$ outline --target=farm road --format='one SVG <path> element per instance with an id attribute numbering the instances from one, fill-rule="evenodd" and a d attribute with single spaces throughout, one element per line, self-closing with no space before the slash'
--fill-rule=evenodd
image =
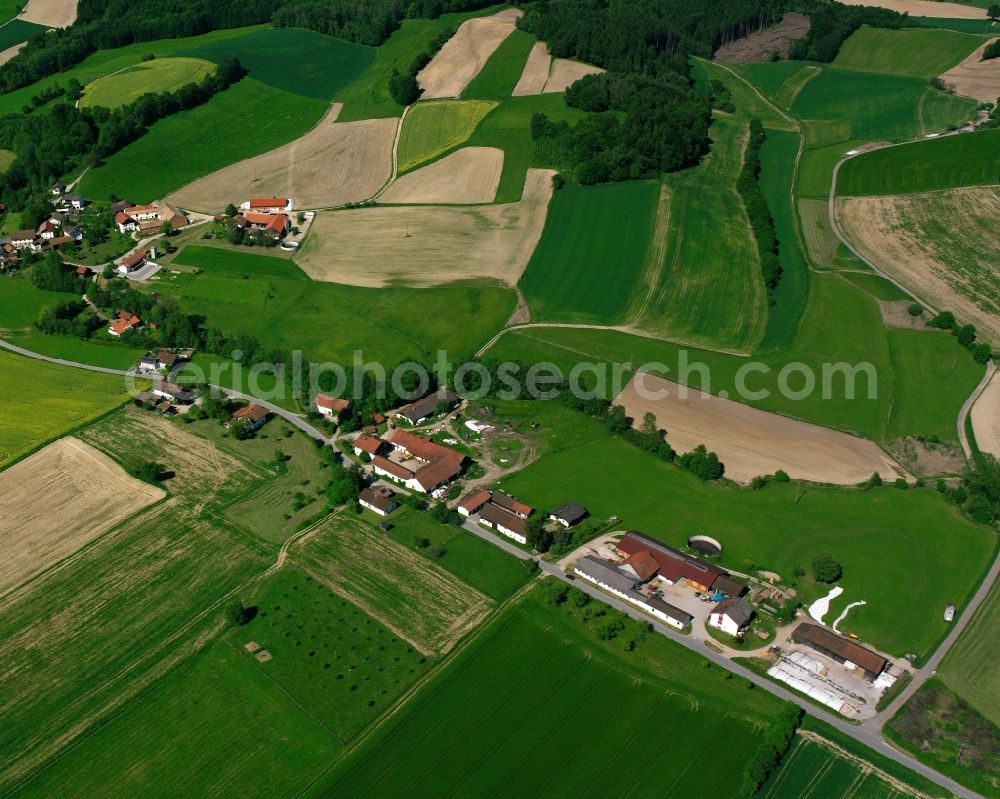
<path id="1" fill-rule="evenodd" d="M 535 559 L 545 574 L 567 582 L 585 593 L 633 618 L 650 623 L 655 631 L 725 669 L 783 700 L 794 703 L 806 713 L 823 721 L 882 755 L 910 769 L 963 799 L 983 799 L 981 796 L 893 747 L 882 738 L 879 729 L 864 725 L 856 725 L 823 710 L 806 700 L 803 696 L 795 694 L 706 647 L 703 643 L 647 616 L 633 606 L 582 580 L 571 580 L 559 566 L 537 558 L 506 540 L 467 520 L 462 525 L 465 530 L 523 560 Z M 963 628 L 978 605 L 982 601 L 1000 570 L 999 556 L 985 581 L 946 640 L 924 668 L 916 673 L 906 692 L 876 718 L 887 718 L 907 696 L 928 678 Z"/>
<path id="2" fill-rule="evenodd" d="M 217 390 L 231 398 L 253 402 L 262 406 L 270 413 L 281 417 L 308 435 L 328 443 L 332 442 L 324 433 L 310 424 L 300 416 L 271 402 L 228 388 L 208 384 L 209 388 Z M 0 338 L 0 347 L 17 354 L 34 359 L 63 366 L 131 378 L 142 377 L 133 372 L 92 365 L 48 356 L 22 348 Z"/>

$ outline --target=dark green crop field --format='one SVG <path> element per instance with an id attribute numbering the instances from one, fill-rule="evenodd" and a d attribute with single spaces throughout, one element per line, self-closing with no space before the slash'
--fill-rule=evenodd
<path id="1" fill-rule="evenodd" d="M 522 73 L 529 54 L 536 40 L 534 36 L 523 31 L 515 30 L 505 39 L 489 59 L 480 72 L 469 84 L 462 94 L 462 99 L 482 99 L 503 100 L 509 98 Z"/>

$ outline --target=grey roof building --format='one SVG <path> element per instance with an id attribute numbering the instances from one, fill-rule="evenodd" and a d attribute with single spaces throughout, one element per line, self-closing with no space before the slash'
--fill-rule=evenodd
<path id="1" fill-rule="evenodd" d="M 712 613 L 724 614 L 734 621 L 738 626 L 743 627 L 752 619 L 755 614 L 753 609 L 746 600 L 739 598 L 727 598 L 721 602 L 713 609 Z"/>
<path id="2" fill-rule="evenodd" d="M 562 505 L 550 514 L 550 518 L 562 524 L 567 527 L 573 526 L 581 521 L 589 515 L 587 509 L 580 503 L 573 501 L 569 501 Z"/>
<path id="3" fill-rule="evenodd" d="M 638 582 L 635 577 L 624 572 L 610 562 L 590 556 L 586 556 L 577 563 L 575 568 L 581 575 L 589 578 L 596 582 L 603 584 L 616 591 L 626 594 L 633 591 Z"/>

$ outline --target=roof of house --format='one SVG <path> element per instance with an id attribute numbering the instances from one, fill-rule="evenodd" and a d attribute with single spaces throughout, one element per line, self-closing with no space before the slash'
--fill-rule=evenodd
<path id="1" fill-rule="evenodd" d="M 234 412 L 230 418 L 230 421 L 238 420 L 244 418 L 248 419 L 252 422 L 257 422 L 266 418 L 268 411 L 263 407 L 255 403 L 252 403 L 241 407 Z"/>
<path id="2" fill-rule="evenodd" d="M 574 501 L 570 501 L 565 503 L 550 514 L 556 518 L 564 521 L 569 524 L 574 524 L 589 515 L 587 509 L 580 503 Z"/>
<path id="3" fill-rule="evenodd" d="M 623 572 L 610 562 L 590 556 L 585 556 L 578 561 L 575 568 L 582 573 L 619 591 L 628 592 L 634 589 L 636 582 L 635 578 Z"/>
<path id="4" fill-rule="evenodd" d="M 129 222 L 135 222 L 128 214 L 123 211 L 118 211 L 114 216 L 115 221 L 121 224 L 125 224 Z"/>
<path id="5" fill-rule="evenodd" d="M 722 574 L 714 581 L 710 587 L 714 590 L 732 597 L 742 597 L 748 590 L 746 585 L 738 582 L 728 575 Z"/>
<path id="6" fill-rule="evenodd" d="M 288 199 L 283 197 L 272 197 L 270 198 L 250 198 L 249 205 L 250 209 L 257 208 L 280 207 L 284 207 L 288 204 Z"/>
<path id="7" fill-rule="evenodd" d="M 49 240 L 49 246 L 54 247 L 62 246 L 63 245 L 74 242 L 74 238 L 69 235 L 62 235 L 64 236 L 54 237 Z"/>
<path id="8" fill-rule="evenodd" d="M 385 442 L 381 439 L 362 434 L 357 437 L 353 442 L 353 446 L 356 448 L 373 455 L 382 447 Z"/>
<path id="9" fill-rule="evenodd" d="M 346 410 L 350 407 L 351 401 L 347 399 L 333 397 L 319 392 L 315 397 L 314 402 L 317 407 L 337 411 L 338 413 Z"/>
<path id="10" fill-rule="evenodd" d="M 681 609 L 655 597 L 647 596 L 637 591 L 633 591 L 629 593 L 638 601 L 656 610 L 661 612 L 682 624 L 689 624 L 693 618 L 691 614 Z"/>
<path id="11" fill-rule="evenodd" d="M 487 503 L 479 512 L 479 517 L 495 525 L 499 525 L 511 531 L 520 535 L 524 535 L 526 527 L 526 520 L 506 510 L 491 503 Z"/>
<path id="12" fill-rule="evenodd" d="M 365 488 L 359 495 L 360 500 L 381 510 L 387 512 L 396 504 L 394 500 L 395 493 L 381 485 L 376 485 Z"/>
<path id="13" fill-rule="evenodd" d="M 458 507 L 471 513 L 474 512 L 491 499 L 491 492 L 484 490 L 479 490 L 468 496 L 459 503 Z"/>
<path id="14" fill-rule="evenodd" d="M 130 206 L 123 208 L 124 212 L 130 216 L 133 216 L 137 214 L 152 213 L 159 213 L 159 209 L 157 205 L 145 204 L 143 205 Z"/>
<path id="15" fill-rule="evenodd" d="M 453 403 L 460 398 L 451 391 L 446 389 L 428 395 L 399 409 L 395 414 L 405 418 L 412 423 L 416 423 L 420 420 L 432 414 L 440 402 Z"/>
<path id="16" fill-rule="evenodd" d="M 109 330 L 119 335 L 141 323 L 140 318 L 126 311 L 118 311 L 118 318 L 109 325 Z"/>
<path id="17" fill-rule="evenodd" d="M 37 229 L 37 232 L 40 234 L 44 232 L 54 232 L 57 227 L 51 220 L 46 220 L 41 223 Z"/>
<path id="18" fill-rule="evenodd" d="M 372 458 L 372 465 L 397 478 L 403 480 L 409 480 L 413 475 L 411 472 L 399 464 L 395 463 L 380 455 L 374 455 Z"/>
<path id="19" fill-rule="evenodd" d="M 448 457 L 441 457 L 417 469 L 413 476 L 425 490 L 429 491 L 458 475 L 461 470 L 461 461 Z"/>
<path id="20" fill-rule="evenodd" d="M 888 664 L 887 659 L 852 640 L 819 625 L 805 622 L 799 624 L 791 634 L 792 640 L 798 643 L 805 642 L 830 652 L 875 674 L 880 674 Z"/>
<path id="21" fill-rule="evenodd" d="M 731 619 L 739 626 L 745 625 L 754 615 L 754 610 L 746 600 L 739 598 L 734 598 L 730 597 L 719 603 L 712 611 L 713 614 L 717 613 L 726 615 Z"/>
<path id="22" fill-rule="evenodd" d="M 119 261 L 122 266 L 130 267 L 144 260 L 148 256 L 148 251 L 144 249 L 138 249 L 123 256 Z"/>
<path id="23" fill-rule="evenodd" d="M 649 551 L 641 551 L 630 556 L 623 562 L 631 567 L 642 581 L 647 581 L 657 574 L 660 565 Z"/>
<path id="24" fill-rule="evenodd" d="M 701 585 L 710 586 L 720 575 L 727 573 L 717 566 L 687 554 L 680 550 L 669 546 L 638 531 L 629 531 L 618 544 L 617 548 L 628 556 L 647 549 L 658 562 L 661 576 L 673 582 L 681 578 L 689 579 Z"/>
<path id="25" fill-rule="evenodd" d="M 501 492 L 494 492 L 492 499 L 493 504 L 497 505 L 514 513 L 526 516 L 530 516 L 534 508 L 520 501 L 515 498 Z"/>
<path id="26" fill-rule="evenodd" d="M 157 361 L 165 364 L 168 366 L 174 365 L 178 359 L 178 355 L 168 350 L 160 348 L 157 357 Z"/>
<path id="27" fill-rule="evenodd" d="M 30 230 L 24 230 L 16 231 L 10 234 L 11 241 L 26 240 L 33 240 L 36 235 L 36 231 L 28 229 Z"/>
<path id="28" fill-rule="evenodd" d="M 287 216 L 284 214 L 264 214 L 248 213 L 243 216 L 248 223 L 261 226 L 266 230 L 284 230 L 287 222 Z"/>
<path id="29" fill-rule="evenodd" d="M 434 461 L 438 459 L 448 459 L 460 463 L 466 458 L 463 454 L 432 441 L 420 437 L 401 429 L 395 429 L 390 440 L 393 445 L 404 449 L 417 458 L 427 461 Z"/>
<path id="30" fill-rule="evenodd" d="M 75 269 L 77 275 L 85 276 L 91 272 L 90 267 L 84 265 L 80 265 Z"/>

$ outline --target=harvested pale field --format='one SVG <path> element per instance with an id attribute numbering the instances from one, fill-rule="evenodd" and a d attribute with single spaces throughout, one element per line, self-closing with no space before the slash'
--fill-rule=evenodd
<path id="1" fill-rule="evenodd" d="M 973 406 L 971 412 L 971 421 L 977 445 L 982 451 L 991 453 L 1000 459 L 1000 376 L 1000 372 L 995 372 L 989 384 Z"/>
<path id="2" fill-rule="evenodd" d="M 595 66 L 563 58 L 557 58 L 552 61 L 548 78 L 541 93 L 555 93 L 562 92 L 578 80 L 588 75 L 604 73 L 603 69 Z"/>
<path id="3" fill-rule="evenodd" d="M 957 94 L 974 98 L 986 102 L 995 103 L 1000 93 L 1000 59 L 982 60 L 983 52 L 987 46 L 997 40 L 993 38 L 978 48 L 963 61 L 939 77 Z"/>
<path id="4" fill-rule="evenodd" d="M 786 13 L 778 23 L 769 27 L 723 45 L 714 54 L 712 61 L 724 63 L 747 63 L 773 60 L 773 54 L 778 53 L 783 58 L 787 58 L 792 41 L 806 35 L 810 27 L 809 18 L 803 14 Z"/>
<path id="5" fill-rule="evenodd" d="M 805 240 L 809 256 L 814 262 L 821 265 L 832 266 L 836 257 L 839 241 L 830 227 L 828 209 L 828 200 L 822 199 L 808 199 L 804 198 L 798 200 L 798 208 L 803 236 Z"/>
<path id="6" fill-rule="evenodd" d="M 387 203 L 430 204 L 459 204 L 492 203 L 495 197 L 503 169 L 504 153 L 502 149 L 487 147 L 470 147 L 460 149 L 431 164 L 400 177 L 379 197 L 379 202 Z"/>
<path id="7" fill-rule="evenodd" d="M 725 466 L 725 477 L 746 484 L 755 476 L 783 469 L 792 479 L 846 485 L 862 482 L 876 472 L 887 478 L 907 476 L 904 469 L 874 443 L 862 438 L 761 410 L 744 404 L 690 389 L 652 374 L 640 372 L 615 400 L 640 425 L 646 412 L 653 412 L 660 428 L 666 429 L 668 443 L 679 452 L 688 452 L 701 443 L 716 453 Z"/>
<path id="8" fill-rule="evenodd" d="M 25 41 L 14 45 L 0 52 L 0 66 L 7 63 L 10 60 L 27 45 L 27 41 Z"/>
<path id="9" fill-rule="evenodd" d="M 23 11 L 17 17 L 22 20 L 55 28 L 66 28 L 73 24 L 77 15 L 77 0 L 29 0 Z"/>
<path id="10" fill-rule="evenodd" d="M 218 213 L 229 203 L 239 204 L 252 196 L 286 196 L 293 199 L 297 209 L 322 208 L 367 200 L 375 194 L 390 177 L 392 168 L 392 151 L 398 120 L 391 118 L 336 123 L 342 105 L 336 102 L 323 120 L 302 137 L 274 150 L 229 166 L 201 178 L 173 193 L 167 199 L 171 204 L 206 213 Z"/>
<path id="11" fill-rule="evenodd" d="M 0 572 L 0 595 L 63 559 L 131 515 L 165 496 L 162 490 L 131 477 L 110 458 L 76 438 L 68 437 L 55 442 L 0 474 Z"/>
<path id="12" fill-rule="evenodd" d="M 552 195 L 552 170 L 528 169 L 521 201 L 514 203 L 467 208 L 457 207 L 377 207 L 318 214 L 296 263 L 314 279 L 352 285 L 375 287 L 398 285 L 424 287 L 468 280 L 499 281 L 512 287 L 517 284 L 540 238 Z"/>
<path id="13" fill-rule="evenodd" d="M 315 576 L 425 654 L 448 651 L 459 638 L 484 620 L 493 604 L 488 598 L 460 580 L 431 560 L 363 522 L 343 515 L 331 517 L 298 543 L 291 556 Z"/>
<path id="14" fill-rule="evenodd" d="M 840 0 L 844 5 L 857 6 L 871 6 L 884 8 L 901 13 L 907 13 L 912 17 L 925 17 L 949 19 L 969 19 L 982 20 L 986 19 L 985 9 L 948 2 L 938 2 L 934 0 Z"/>
<path id="15" fill-rule="evenodd" d="M 951 310 L 961 322 L 975 324 L 987 340 L 1000 341 L 1000 231 L 995 224 L 1000 212 L 1000 189 L 993 187 L 973 187 L 921 194 L 838 198 L 835 205 L 840 231 L 864 258 L 909 288 L 935 308 Z"/>
<path id="16" fill-rule="evenodd" d="M 491 16 L 472 19 L 463 23 L 452 38 L 447 41 L 426 67 L 418 73 L 417 78 L 423 91 L 421 98 L 426 99 L 457 97 L 480 72 L 488 59 L 515 28 L 516 20 L 524 13 L 517 9 L 506 9 Z"/>
<path id="17" fill-rule="evenodd" d="M 530 52 L 521 75 L 512 92 L 512 97 L 537 95 L 542 93 L 549 76 L 550 67 L 552 58 L 547 44 L 543 42 L 536 42 Z"/>

